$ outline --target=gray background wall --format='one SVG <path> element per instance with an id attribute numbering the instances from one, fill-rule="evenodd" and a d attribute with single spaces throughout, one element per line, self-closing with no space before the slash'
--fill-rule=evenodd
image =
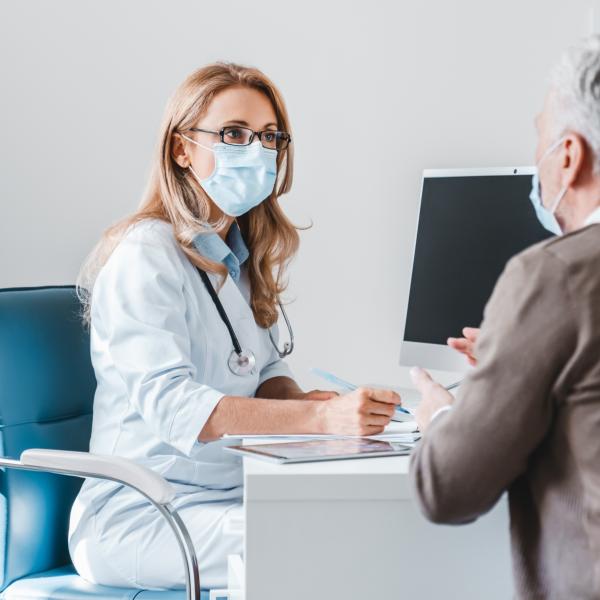
<path id="1" fill-rule="evenodd" d="M 106 226 L 135 209 L 145 184 L 159 123 L 168 94 L 192 69 L 219 58 L 259 66 L 281 86 L 292 118 L 297 157 L 295 187 L 282 203 L 297 225 L 315 224 L 302 235 L 302 248 L 291 269 L 290 310 L 298 347 L 291 361 L 301 384 L 319 384 L 307 373 L 309 366 L 321 366 L 357 382 L 398 382 L 404 377 L 397 364 L 406 299 L 421 172 L 423 168 L 525 165 L 532 162 L 535 140 L 532 118 L 542 103 L 548 71 L 566 45 L 592 30 L 591 1 L 523 0 L 496 2 L 477 0 L 394 2 L 244 0 L 217 1 L 97 0 L 0 0 L 0 287 L 73 283 L 80 263 Z"/>

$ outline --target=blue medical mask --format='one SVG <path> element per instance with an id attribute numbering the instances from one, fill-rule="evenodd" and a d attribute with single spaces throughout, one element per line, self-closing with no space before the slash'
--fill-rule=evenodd
<path id="1" fill-rule="evenodd" d="M 215 168 L 211 175 L 204 179 L 200 179 L 190 165 L 190 170 L 200 185 L 219 208 L 226 214 L 233 217 L 239 217 L 258 205 L 272 194 L 275 185 L 277 172 L 277 150 L 264 148 L 259 141 L 246 146 L 238 146 L 221 143 L 214 144 L 212 148 L 205 146 L 186 136 L 182 136 L 186 139 L 199 146 L 214 153 L 215 159 Z"/>
<path id="2" fill-rule="evenodd" d="M 539 178 L 539 168 L 543 161 L 558 148 L 565 138 L 562 137 L 549 147 L 544 153 L 536 166 L 536 170 L 532 178 L 532 189 L 529 197 L 535 210 L 538 219 L 542 226 L 550 232 L 556 235 L 562 235 L 562 230 L 556 218 L 555 213 L 569 186 L 563 187 L 553 202 L 550 208 L 546 208 L 542 202 L 540 181 Z"/>

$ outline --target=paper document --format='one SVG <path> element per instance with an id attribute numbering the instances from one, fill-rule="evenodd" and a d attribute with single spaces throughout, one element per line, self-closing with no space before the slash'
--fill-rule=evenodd
<path id="1" fill-rule="evenodd" d="M 408 443 L 416 441 L 420 438 L 420 434 L 417 430 L 415 421 L 409 421 L 405 422 L 392 422 L 388 425 L 383 433 L 371 436 L 361 436 L 376 439 L 388 441 L 395 441 L 403 443 Z M 262 439 L 266 441 L 286 441 L 316 439 L 346 439 L 359 438 L 359 436 L 324 434 L 251 434 L 237 433 L 239 434 L 225 434 L 222 439 Z"/>

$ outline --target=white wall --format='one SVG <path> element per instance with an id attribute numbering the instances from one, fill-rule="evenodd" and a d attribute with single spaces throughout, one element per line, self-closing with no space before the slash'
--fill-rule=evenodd
<path id="1" fill-rule="evenodd" d="M 590 0 L 506 0 L 499 2 L 477 0 L 394 2 L 243 0 L 216 1 L 98 0 L 2 0 L 0 27 L 0 287 L 72 283 L 82 259 L 107 225 L 134 209 L 144 187 L 160 118 L 168 95 L 190 70 L 219 58 L 259 66 L 279 84 L 288 103 L 294 129 L 297 161 L 295 187 L 282 204 L 298 225 L 314 221 L 314 228 L 302 234 L 302 248 L 291 270 L 291 292 L 297 301 L 288 309 L 295 328 L 297 349 L 291 361 L 302 384 L 318 384 L 307 373 L 308 366 L 321 366 L 351 380 L 395 383 L 400 375 L 397 363 L 404 314 L 421 172 L 423 168 L 523 165 L 531 163 L 535 140 L 532 119 L 542 102 L 548 71 L 565 46 L 591 30 Z"/>

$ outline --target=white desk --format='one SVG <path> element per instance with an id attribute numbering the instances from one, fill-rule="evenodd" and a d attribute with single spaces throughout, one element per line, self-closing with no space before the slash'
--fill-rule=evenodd
<path id="1" fill-rule="evenodd" d="M 282 465 L 245 458 L 245 560 L 246 600 L 387 600 L 416 599 L 505 600 L 512 597 L 507 506 L 505 499 L 489 514 L 474 524 L 458 527 L 432 525 L 422 517 L 410 491 L 408 476 L 409 457 L 384 458 Z"/>

